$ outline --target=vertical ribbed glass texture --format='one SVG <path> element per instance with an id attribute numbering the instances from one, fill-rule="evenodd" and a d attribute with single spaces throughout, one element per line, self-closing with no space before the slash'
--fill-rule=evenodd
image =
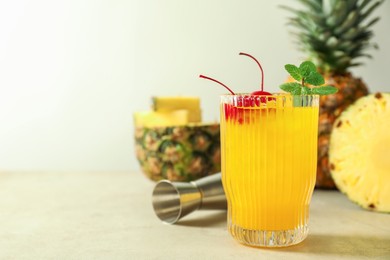
<path id="1" fill-rule="evenodd" d="M 307 235 L 308 230 L 309 206 L 315 183 L 317 155 L 318 109 L 319 99 L 318 95 L 298 96 L 279 94 L 271 96 L 254 96 L 242 94 L 243 95 L 225 95 L 221 97 L 221 141 L 222 163 L 222 180 L 228 203 L 228 230 L 235 239 L 244 244 L 252 246 L 274 247 L 287 246 L 301 242 Z"/>

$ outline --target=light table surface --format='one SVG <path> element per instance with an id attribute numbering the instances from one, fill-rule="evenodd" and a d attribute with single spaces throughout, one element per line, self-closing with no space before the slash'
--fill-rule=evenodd
<path id="1" fill-rule="evenodd" d="M 0 172 L 0 259 L 214 259 L 363 259 L 390 259 L 390 215 L 371 212 L 361 209 L 338 191 L 315 191 L 311 204 L 310 233 L 306 240 L 298 245 L 280 249 L 261 249 L 244 246 L 232 239 L 226 230 L 226 211 L 197 211 L 184 218 L 175 225 L 162 224 L 154 214 L 151 202 L 151 194 L 155 184 L 138 172 L 108 172 L 102 173 L 90 172 L 65 173 L 57 172 Z"/>

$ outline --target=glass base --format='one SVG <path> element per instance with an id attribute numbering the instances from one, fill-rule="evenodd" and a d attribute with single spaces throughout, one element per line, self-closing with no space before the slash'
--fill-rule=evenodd
<path id="1" fill-rule="evenodd" d="M 284 247 L 293 245 L 297 244 L 301 242 L 306 238 L 308 233 L 308 229 L 307 225 L 301 226 L 298 228 L 291 230 L 272 231 L 256 230 L 245 229 L 231 223 L 228 227 L 229 232 L 235 239 L 241 243 L 249 246 L 260 247 Z"/>

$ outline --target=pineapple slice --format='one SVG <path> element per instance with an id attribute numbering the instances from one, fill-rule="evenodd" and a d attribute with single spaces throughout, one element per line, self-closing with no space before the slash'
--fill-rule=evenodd
<path id="1" fill-rule="evenodd" d="M 134 123 L 136 127 L 150 127 L 171 126 L 175 126 L 184 125 L 188 123 L 188 118 L 189 114 L 188 110 L 176 110 L 172 111 L 157 112 L 153 111 L 135 112 L 134 115 Z"/>
<path id="2" fill-rule="evenodd" d="M 335 122 L 330 141 L 330 148 L 329 153 L 331 173 L 337 187 L 349 197 L 353 201 L 359 204 L 364 208 L 380 212 L 390 212 L 390 162 L 389 158 L 390 150 L 390 93 L 376 93 L 359 99 L 356 103 L 343 112 Z"/>
<path id="3" fill-rule="evenodd" d="M 197 97 L 152 97 L 153 106 L 153 110 L 157 112 L 168 112 L 177 110 L 181 110 L 183 109 L 188 110 L 188 122 L 192 123 L 196 123 L 201 122 L 201 118 L 200 99 Z"/>

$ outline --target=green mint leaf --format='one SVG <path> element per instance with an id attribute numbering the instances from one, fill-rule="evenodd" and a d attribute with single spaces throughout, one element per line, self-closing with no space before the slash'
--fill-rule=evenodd
<path id="1" fill-rule="evenodd" d="M 279 87 L 283 90 L 290 93 L 294 96 L 294 105 L 300 106 L 305 104 L 301 104 L 298 97 L 301 95 L 327 95 L 337 93 L 338 89 L 332 86 L 322 86 L 325 82 L 323 75 L 318 72 L 316 67 L 314 63 L 310 61 L 303 61 L 299 67 L 291 64 L 286 64 L 285 68 L 292 78 L 293 78 L 299 82 L 292 82 L 283 84 Z M 305 86 L 305 83 L 312 85 L 317 87 L 311 87 Z"/>
<path id="2" fill-rule="evenodd" d="M 308 77 L 311 72 L 315 72 L 317 71 L 316 67 L 314 63 L 310 61 L 304 61 L 306 62 L 302 62 L 299 67 L 299 70 L 302 77 Z"/>
<path id="3" fill-rule="evenodd" d="M 311 91 L 312 89 L 306 86 L 304 86 L 303 88 L 302 86 L 301 93 L 303 95 L 310 95 L 311 93 Z"/>
<path id="4" fill-rule="evenodd" d="M 280 87 L 283 91 L 288 92 L 292 94 L 293 94 L 294 90 L 296 92 L 298 88 L 300 90 L 302 86 L 299 83 L 295 82 L 291 82 L 289 83 L 285 83 L 281 85 L 280 86 Z"/>
<path id="5" fill-rule="evenodd" d="M 313 88 L 312 90 L 312 94 L 325 95 L 333 94 L 338 92 L 338 89 L 332 86 L 323 86 L 321 87 Z"/>
<path id="6" fill-rule="evenodd" d="M 324 79 L 322 75 L 316 71 L 311 71 L 308 76 L 304 78 L 305 82 L 312 85 L 316 86 L 320 86 L 324 84 L 325 83 Z"/>
<path id="7" fill-rule="evenodd" d="M 291 76 L 292 77 L 296 80 L 298 81 L 302 80 L 302 76 L 301 76 L 299 68 L 297 66 L 290 64 L 286 64 L 285 67 L 286 70 Z"/>

